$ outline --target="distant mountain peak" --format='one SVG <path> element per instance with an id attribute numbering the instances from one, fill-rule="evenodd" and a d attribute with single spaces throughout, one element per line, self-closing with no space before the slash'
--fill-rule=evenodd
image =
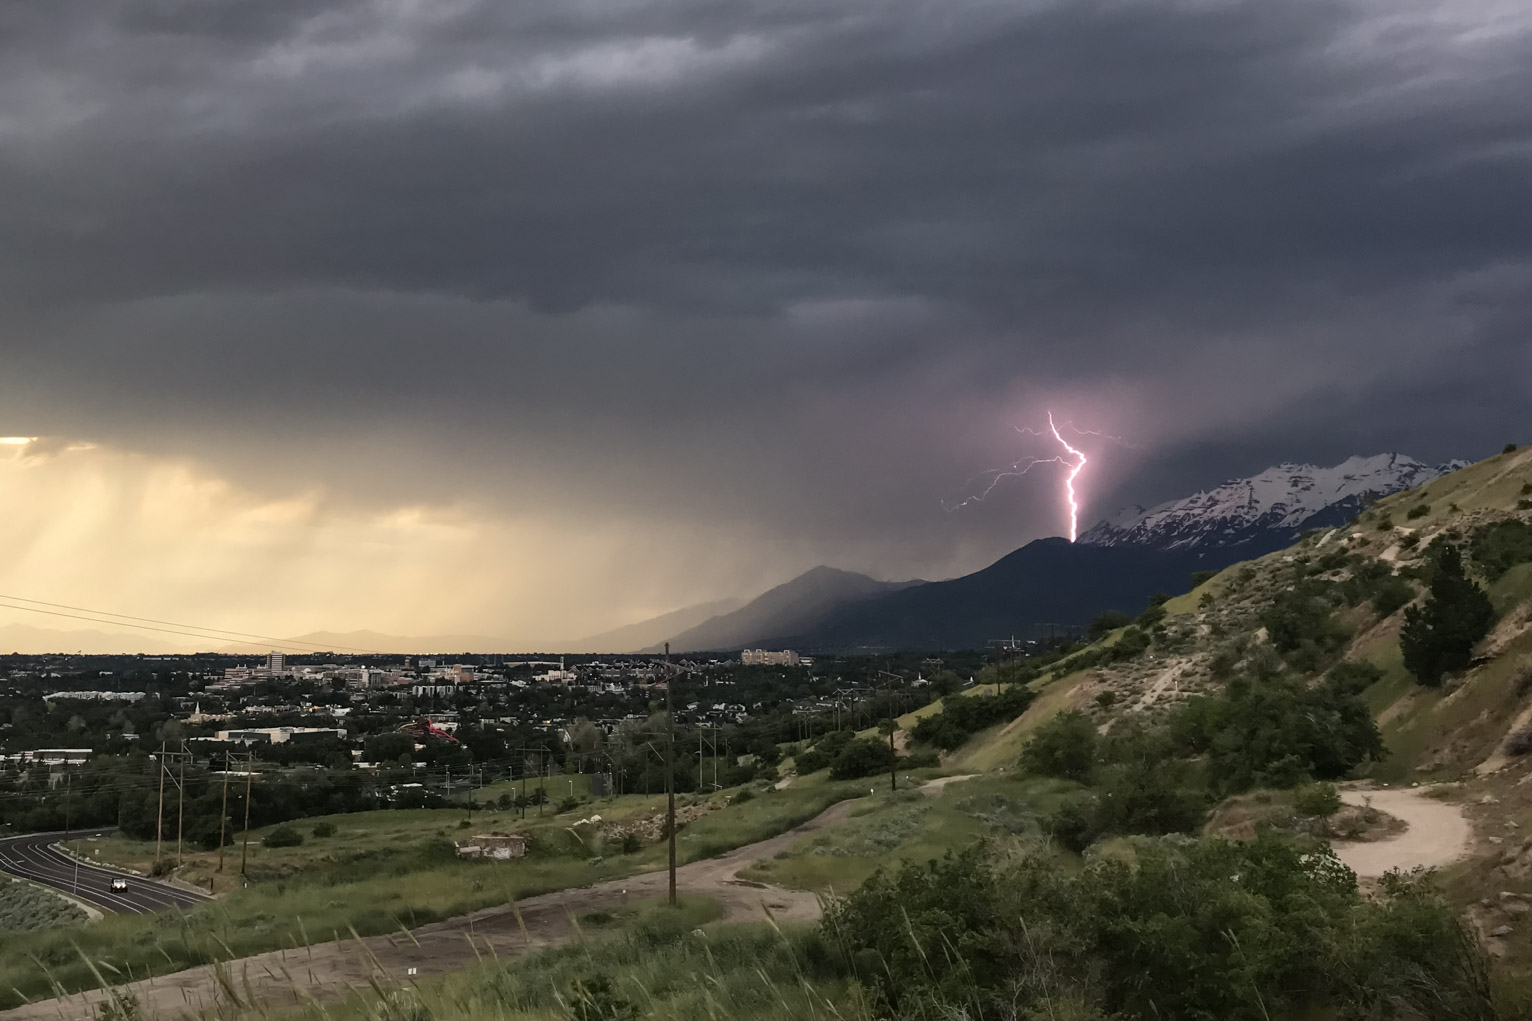
<path id="1" fill-rule="evenodd" d="M 1310 528 L 1340 525 L 1356 515 L 1369 501 L 1423 485 L 1445 474 L 1467 466 L 1467 461 L 1452 461 L 1433 466 L 1397 452 L 1353 457 L 1331 467 L 1283 462 L 1248 478 L 1231 480 L 1215 488 L 1149 508 L 1127 507 L 1097 524 L 1080 536 L 1080 543 L 1104 546 L 1140 546 L 1164 550 L 1199 549 L 1254 545 L 1279 548 Z"/>

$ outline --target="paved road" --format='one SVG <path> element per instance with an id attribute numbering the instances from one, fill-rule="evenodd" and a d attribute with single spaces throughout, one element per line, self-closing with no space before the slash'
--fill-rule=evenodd
<path id="1" fill-rule="evenodd" d="M 127 875 L 77 862 L 51 847 L 63 839 L 64 834 L 56 832 L 0 838 L 0 871 L 52 887 L 104 911 L 115 913 L 151 913 L 171 907 L 190 908 L 207 900 L 205 896 L 142 877 Z M 109 884 L 113 878 L 126 878 L 129 887 L 124 891 L 112 891 Z M 76 832 L 73 837 L 90 835 Z"/>

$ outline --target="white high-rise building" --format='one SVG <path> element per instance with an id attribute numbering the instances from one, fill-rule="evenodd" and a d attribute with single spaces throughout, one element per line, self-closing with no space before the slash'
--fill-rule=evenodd
<path id="1" fill-rule="evenodd" d="M 285 654 L 281 652 L 273 651 L 269 654 L 266 666 L 272 675 L 278 675 L 285 672 Z"/>

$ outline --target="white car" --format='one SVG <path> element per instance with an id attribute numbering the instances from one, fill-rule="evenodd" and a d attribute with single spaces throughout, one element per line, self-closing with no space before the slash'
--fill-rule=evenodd
<path id="1" fill-rule="evenodd" d="M 110 889 L 113 891 L 127 891 L 127 881 L 123 878 L 113 878 L 110 882 Z"/>

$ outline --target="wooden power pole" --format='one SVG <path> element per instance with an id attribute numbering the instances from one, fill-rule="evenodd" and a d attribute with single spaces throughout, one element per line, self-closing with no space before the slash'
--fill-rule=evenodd
<path id="1" fill-rule="evenodd" d="M 163 834 L 163 792 L 166 769 L 164 758 L 165 754 L 165 744 L 163 741 L 157 761 L 159 772 L 159 789 L 157 815 L 155 864 L 159 863 L 161 856 L 161 849 Z"/>
<path id="2" fill-rule="evenodd" d="M 245 799 L 245 808 L 241 866 L 240 872 L 242 877 L 246 875 L 250 822 L 251 797 L 253 774 L 253 755 L 247 758 L 246 768 L 247 784 Z"/>
<path id="3" fill-rule="evenodd" d="M 673 679 L 670 669 L 670 644 L 665 642 L 667 747 L 666 762 L 667 818 L 668 844 L 668 902 L 673 908 L 677 903 L 675 791 L 674 786 L 674 754 Z"/>

